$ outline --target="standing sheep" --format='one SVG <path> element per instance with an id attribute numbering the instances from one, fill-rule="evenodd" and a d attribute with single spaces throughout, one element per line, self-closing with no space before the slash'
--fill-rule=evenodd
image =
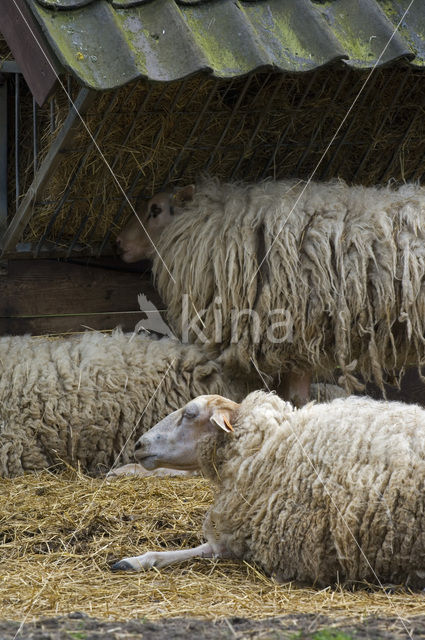
<path id="1" fill-rule="evenodd" d="M 398 189 L 354 186 L 339 182 L 305 184 L 294 180 L 253 184 L 222 184 L 215 180 L 207 180 L 196 186 L 192 202 L 186 198 L 178 216 L 170 217 L 167 201 L 163 196 L 156 204 L 156 226 L 151 235 L 159 254 L 151 254 L 158 289 L 168 309 L 169 319 L 176 333 L 182 335 L 185 323 L 189 325 L 188 338 L 190 342 L 201 342 L 208 338 L 211 353 L 229 351 L 245 369 L 254 360 L 265 373 L 275 377 L 288 371 L 307 381 L 311 370 L 321 377 L 339 367 L 342 381 L 348 389 L 359 388 L 355 372 L 383 387 L 383 373 L 401 371 L 408 364 L 425 365 L 425 188 L 409 184 Z M 142 253 L 151 243 L 142 233 L 138 240 Z M 197 321 L 197 312 L 201 315 L 205 327 Z M 123 259 L 130 259 L 122 245 Z M 217 342 L 217 325 L 221 333 Z"/>
<path id="2" fill-rule="evenodd" d="M 13 477 L 27 471 L 39 470 L 61 462 L 73 465 L 80 464 L 84 471 L 95 472 L 108 470 L 120 455 L 122 465 L 132 460 L 135 441 L 153 424 L 200 393 L 228 393 L 233 397 L 243 397 L 245 386 L 235 380 L 230 384 L 217 361 L 212 361 L 200 347 L 193 345 L 182 345 L 171 339 L 156 340 L 132 334 L 126 335 L 117 329 L 111 336 L 91 331 L 76 337 L 55 340 L 17 336 L 0 338 L 0 476 Z"/>
<path id="3" fill-rule="evenodd" d="M 240 405 L 220 396 L 200 396 L 166 418 L 143 436 L 136 445 L 136 457 L 145 467 L 170 466 L 182 469 L 199 469 L 217 485 L 215 500 L 204 521 L 205 543 L 194 549 L 148 553 L 119 561 L 112 568 L 116 570 L 158 568 L 193 557 L 234 557 L 257 563 L 268 573 L 283 581 L 293 580 L 318 586 L 355 581 L 405 583 L 414 587 L 425 587 L 425 411 L 417 406 L 352 397 L 335 400 L 330 404 L 310 404 L 298 410 L 271 393 L 253 392 Z"/>
<path id="4" fill-rule="evenodd" d="M 153 259 L 157 253 L 155 249 L 155 245 L 165 228 L 173 222 L 176 216 L 183 212 L 185 205 L 192 200 L 195 186 L 191 185 L 174 192 L 169 189 L 154 195 L 149 201 L 137 199 L 136 204 L 136 216 L 131 217 L 116 239 L 116 247 L 124 262 L 131 263 L 144 259 Z"/>

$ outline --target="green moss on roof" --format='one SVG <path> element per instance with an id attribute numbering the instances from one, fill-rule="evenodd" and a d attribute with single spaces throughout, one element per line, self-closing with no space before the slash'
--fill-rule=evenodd
<path id="1" fill-rule="evenodd" d="M 351 66 L 370 69 L 385 48 L 381 63 L 387 63 L 416 54 L 415 65 L 425 66 L 425 2 L 417 3 L 397 34 L 387 44 L 407 0 L 363 0 L 361 13 L 350 0 L 336 0 L 317 3 L 309 0 L 258 0 L 231 2 L 224 0 L 184 6 L 172 0 L 155 0 L 135 6 L 115 7 L 107 0 L 93 0 L 83 7 L 57 11 L 43 7 L 37 0 L 28 0 L 28 6 L 40 23 L 50 45 L 60 61 L 81 83 L 99 90 L 118 87 L 138 77 L 145 77 L 159 81 L 176 80 L 201 70 L 207 70 L 219 77 L 237 77 L 262 67 L 272 67 L 283 72 L 305 71 L 344 57 Z"/>
<path id="2" fill-rule="evenodd" d="M 296 31 L 291 24 L 290 15 L 280 14 L 275 16 L 274 21 L 270 21 L 270 31 L 274 36 L 274 38 L 280 41 L 284 50 L 287 52 L 288 58 L 293 60 L 295 58 L 307 59 L 312 58 L 311 49 L 305 41 L 305 35 Z"/>
<path id="3" fill-rule="evenodd" d="M 370 61 L 376 57 L 371 47 L 371 40 L 365 40 L 359 37 L 358 33 L 352 28 L 346 17 L 341 16 L 341 21 L 337 30 L 338 38 L 347 52 L 351 62 L 355 62 L 357 66 L 364 68 L 370 67 Z"/>
<path id="4" fill-rule="evenodd" d="M 219 71 L 219 75 L 226 76 L 242 75 L 252 70 L 252 65 L 257 66 L 261 61 L 255 51 L 249 47 L 249 35 L 246 30 L 237 32 L 232 29 L 233 25 L 228 19 L 227 11 L 220 14 L 213 12 L 205 19 L 205 13 L 201 10 L 194 8 L 193 10 L 184 12 L 184 18 L 198 49 L 202 54 L 209 65 Z"/>
<path id="5" fill-rule="evenodd" d="M 406 2 L 394 2 L 394 0 L 379 0 L 379 5 L 382 10 L 395 27 L 397 26 L 399 33 L 409 45 L 411 50 L 415 55 L 415 65 L 425 67 L 425 10 L 424 3 L 420 3 L 418 8 L 418 4 L 414 2 L 411 8 L 402 21 L 400 22 L 407 7 Z"/>

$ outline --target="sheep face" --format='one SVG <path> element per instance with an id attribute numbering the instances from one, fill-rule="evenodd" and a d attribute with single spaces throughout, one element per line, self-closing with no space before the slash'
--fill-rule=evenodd
<path id="1" fill-rule="evenodd" d="M 135 455 L 137 461 L 149 470 L 159 467 L 188 470 L 199 470 L 198 449 L 198 443 L 203 437 L 215 433 L 219 428 L 229 433 L 233 431 L 232 423 L 239 405 L 231 400 L 218 395 L 204 395 L 196 398 L 180 409 L 172 413 L 157 424 L 140 438 L 136 444 Z"/>
<path id="2" fill-rule="evenodd" d="M 176 214 L 180 213 L 185 204 L 193 198 L 194 186 L 190 185 L 174 192 L 166 191 L 155 194 L 147 203 L 143 201 L 137 208 L 136 215 L 131 217 L 116 239 L 117 249 L 123 261 L 127 263 L 132 263 L 144 259 L 152 260 L 155 255 L 155 246 L 162 232 L 170 223 Z"/>

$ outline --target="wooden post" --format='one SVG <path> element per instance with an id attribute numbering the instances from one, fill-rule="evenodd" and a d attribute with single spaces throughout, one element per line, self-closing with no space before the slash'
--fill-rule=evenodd
<path id="1" fill-rule="evenodd" d="M 8 149 L 7 140 L 7 81 L 5 75 L 0 74 L 0 250 L 2 247 L 3 236 L 7 226 L 8 198 L 8 186 L 7 147 Z M 7 274 L 7 263 L 4 261 L 0 261 L 0 276 Z"/>
<path id="2" fill-rule="evenodd" d="M 5 75 L 0 74 L 0 248 L 2 244 L 1 242 L 2 236 L 7 226 L 7 211 L 8 207 L 7 196 L 8 191 L 7 176 L 7 81 Z"/>

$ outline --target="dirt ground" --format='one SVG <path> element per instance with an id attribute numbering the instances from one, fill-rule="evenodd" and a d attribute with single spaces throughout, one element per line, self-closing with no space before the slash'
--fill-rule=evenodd
<path id="1" fill-rule="evenodd" d="M 103 638 L 114 640 L 144 640 L 175 639 L 196 640 L 200 638 L 207 640 L 381 640 L 421 639 L 425 637 L 425 615 L 405 620 L 394 618 L 369 618 L 358 622 L 345 618 L 338 619 L 308 614 L 292 615 L 261 620 L 252 620 L 234 617 L 212 621 L 189 618 L 171 618 L 153 622 L 143 619 L 110 622 L 97 620 L 79 612 L 75 612 L 62 617 L 48 618 L 20 626 L 19 622 L 0 621 L 0 640 L 30 640 L 97 640 Z"/>

